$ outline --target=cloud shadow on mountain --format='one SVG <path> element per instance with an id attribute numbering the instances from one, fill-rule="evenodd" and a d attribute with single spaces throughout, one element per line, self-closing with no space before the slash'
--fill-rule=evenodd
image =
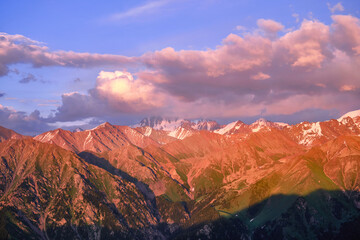
<path id="1" fill-rule="evenodd" d="M 355 191 L 341 192 L 343 191 L 334 191 L 318 190 L 305 196 L 293 195 L 274 195 L 260 202 L 238 212 L 232 214 L 227 217 L 221 217 L 217 220 L 204 222 L 188 227 L 180 227 L 177 231 L 170 233 L 169 226 L 163 223 L 155 226 L 150 226 L 146 229 L 131 229 L 127 232 L 115 232 L 107 226 L 80 225 L 75 228 L 67 222 L 65 225 L 54 228 L 47 227 L 47 234 L 52 239 L 61 239 L 64 237 L 71 239 L 75 239 L 79 238 L 85 239 L 89 237 L 92 229 L 101 227 L 101 232 L 100 239 L 143 239 L 151 236 L 146 234 L 154 233 L 154 239 L 186 239 L 251 239 L 255 240 L 266 239 L 317 239 L 324 240 L 357 239 L 360 234 L 360 210 L 356 206 L 356 202 L 359 202 L 359 192 Z M 17 209 L 4 208 L 0 213 L 0 235 L 1 239 L 5 239 L 10 236 L 16 239 L 25 237 L 36 238 L 40 238 L 32 232 L 27 232 L 15 225 L 10 220 L 13 216 L 10 215 Z M 289 202 L 289 207 L 286 206 L 285 202 Z M 284 209 L 279 209 L 282 205 Z"/>

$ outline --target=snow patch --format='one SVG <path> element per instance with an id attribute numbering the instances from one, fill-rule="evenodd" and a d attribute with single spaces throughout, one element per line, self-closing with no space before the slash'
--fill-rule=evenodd
<path id="1" fill-rule="evenodd" d="M 169 134 L 168 132 L 168 136 L 169 136 L 182 140 L 189 136 L 190 136 L 194 133 L 193 132 L 187 129 L 180 127 L 176 129 L 175 130 L 170 132 Z"/>
<path id="2" fill-rule="evenodd" d="M 317 123 L 308 123 L 304 124 L 303 129 L 302 139 L 299 142 L 299 144 L 305 145 L 309 145 L 313 143 L 314 140 L 318 137 L 323 136 L 322 131 L 320 124 L 320 122 L 315 122 Z"/>
<path id="3" fill-rule="evenodd" d="M 228 124 L 224 127 L 220 129 L 214 131 L 214 133 L 217 133 L 223 135 L 227 133 L 233 129 L 236 125 L 239 122 L 237 121 L 233 122 Z"/>
<path id="4" fill-rule="evenodd" d="M 345 114 L 336 120 L 338 120 L 340 123 L 344 118 L 348 117 L 355 118 L 359 116 L 360 116 L 360 109 L 358 110 L 352 111 Z"/>
<path id="5" fill-rule="evenodd" d="M 85 147 L 89 142 L 90 144 L 90 142 L 93 138 L 91 134 L 92 133 L 90 130 L 87 136 L 83 146 Z"/>
<path id="6" fill-rule="evenodd" d="M 152 128 L 150 127 L 146 127 L 146 129 L 144 135 L 146 136 L 150 136 L 152 132 Z"/>
<path id="7" fill-rule="evenodd" d="M 42 137 L 39 139 L 41 142 L 48 142 L 53 138 L 55 134 L 51 133 L 53 132 L 49 132 L 47 133 Z"/>

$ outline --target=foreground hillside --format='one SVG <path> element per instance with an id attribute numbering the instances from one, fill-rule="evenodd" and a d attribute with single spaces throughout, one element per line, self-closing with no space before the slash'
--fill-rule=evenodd
<path id="1" fill-rule="evenodd" d="M 174 122 L 161 119 L 148 119 L 134 128 L 106 123 L 90 130 L 72 132 L 59 129 L 44 133 L 31 139 L 5 129 L 0 147 L 0 238 L 69 239 L 357 239 L 360 233 L 357 226 L 360 222 L 360 116 L 354 112 L 345 115 L 337 120 L 313 123 L 304 122 L 296 125 L 271 122 L 261 119 L 250 125 L 238 121 L 222 126 L 213 121 L 199 121 L 195 123 L 178 119 Z"/>

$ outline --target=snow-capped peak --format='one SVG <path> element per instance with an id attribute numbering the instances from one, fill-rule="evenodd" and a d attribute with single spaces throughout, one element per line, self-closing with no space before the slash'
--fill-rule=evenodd
<path id="1" fill-rule="evenodd" d="M 302 136 L 300 136 L 300 139 L 299 144 L 306 145 L 311 145 L 316 138 L 322 136 L 323 136 L 321 127 L 320 122 L 316 122 L 314 123 L 302 123 Z"/>
<path id="2" fill-rule="evenodd" d="M 82 128 L 79 127 L 75 129 L 72 131 L 74 133 L 84 131 Z"/>
<path id="3" fill-rule="evenodd" d="M 256 132 L 261 131 L 259 130 L 266 128 L 264 129 L 268 129 L 271 127 L 281 129 L 285 128 L 289 126 L 287 123 L 279 122 L 272 122 L 267 120 L 263 118 L 261 118 L 259 119 L 250 125 L 250 127 L 252 130 L 252 132 Z"/>
<path id="4" fill-rule="evenodd" d="M 173 119 L 158 117 L 147 117 L 149 118 L 144 118 L 140 123 L 132 127 L 147 127 L 147 126 L 157 130 L 172 131 L 179 127 L 182 123 L 185 120 L 183 119 Z"/>
<path id="5" fill-rule="evenodd" d="M 193 129 L 200 130 L 205 130 L 212 131 L 220 128 L 220 126 L 216 121 L 208 120 L 197 120 L 193 122 L 192 122 L 191 126 Z"/>
<path id="6" fill-rule="evenodd" d="M 105 122 L 97 126 L 96 127 L 89 130 L 85 130 L 88 131 L 92 131 L 98 129 L 107 127 L 111 127 L 112 126 L 109 122 Z"/>
<path id="7" fill-rule="evenodd" d="M 273 123 L 263 118 L 261 118 L 259 119 L 250 125 L 250 127 L 252 130 L 252 132 L 257 132 L 266 127 L 270 127 Z"/>
<path id="8" fill-rule="evenodd" d="M 247 125 L 240 121 L 236 121 L 228 124 L 219 129 L 215 130 L 214 133 L 217 133 L 223 135 L 227 134 L 231 134 L 235 133 L 235 131 L 240 129 L 242 126 L 246 126 Z"/>
<path id="9" fill-rule="evenodd" d="M 192 135 L 194 132 L 194 130 L 190 130 L 182 127 L 178 127 L 178 128 L 174 130 L 169 133 L 168 132 L 168 136 L 169 136 L 182 140 L 187 137 Z"/>
<path id="10" fill-rule="evenodd" d="M 340 122 L 345 118 L 349 117 L 354 118 L 359 117 L 360 115 L 360 109 L 358 110 L 352 111 L 347 113 L 343 115 L 339 118 L 337 120 Z"/>
<path id="11" fill-rule="evenodd" d="M 217 122 L 209 120 L 192 120 L 194 121 L 179 118 L 175 118 L 171 119 L 172 118 L 152 117 L 147 117 L 149 118 L 144 118 L 139 124 L 132 126 L 135 127 L 150 127 L 157 130 L 162 130 L 170 132 L 177 130 L 180 127 L 191 129 L 200 130 L 206 130 L 211 131 L 220 128 L 220 126 Z"/>

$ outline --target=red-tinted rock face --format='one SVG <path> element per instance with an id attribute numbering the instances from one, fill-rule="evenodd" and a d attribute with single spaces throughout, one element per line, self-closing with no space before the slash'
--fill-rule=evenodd
<path id="1" fill-rule="evenodd" d="M 346 223 L 353 224 L 360 216 L 360 117 L 349 114 L 337 120 L 313 123 L 305 122 L 294 125 L 272 122 L 261 119 L 250 125 L 237 121 L 218 128 L 214 122 L 197 122 L 185 121 L 171 130 L 157 129 L 147 126 L 133 128 L 105 123 L 91 130 L 72 132 L 59 129 L 41 134 L 32 139 L 14 140 L 22 137 L 8 129 L 2 130 L 4 139 L 0 146 L 0 220 L 8 215 L 12 225 L 29 231 L 29 236 L 48 238 L 43 234 L 64 234 L 68 231 L 74 235 L 87 233 L 81 238 L 95 238 L 96 234 L 104 234 L 109 231 L 107 238 L 125 237 L 132 238 L 166 238 L 180 233 L 175 229 L 191 227 L 198 230 L 191 237 L 200 236 L 205 230 L 216 237 L 215 231 L 225 231 L 233 225 L 244 226 L 242 237 L 263 236 L 277 237 L 279 233 L 273 229 L 287 229 L 303 237 L 301 229 L 308 229 L 304 238 L 311 236 L 322 237 L 324 233 L 339 234 L 347 227 L 334 227 Z M 228 224 L 216 225 L 222 215 L 230 216 Z M 84 225 L 93 225 L 94 229 L 79 229 Z M 29 229 L 28 220 L 34 226 Z M 2 216 L 2 208 L 7 213 Z"/>
<path id="2" fill-rule="evenodd" d="M 10 139 L 19 139 L 26 138 L 26 136 L 24 136 L 15 132 L 15 131 L 5 128 L 0 126 L 0 142 Z"/>
<path id="3" fill-rule="evenodd" d="M 144 147 L 151 144 L 158 145 L 159 143 L 138 131 L 126 126 L 115 126 L 108 123 L 104 123 L 93 129 L 77 132 L 72 132 L 60 129 L 53 130 L 39 135 L 33 138 L 36 140 L 43 142 L 55 144 L 63 148 L 76 152 L 81 152 L 87 150 L 98 152 L 106 151 L 124 146 L 129 144 L 133 144 L 140 147 Z"/>

